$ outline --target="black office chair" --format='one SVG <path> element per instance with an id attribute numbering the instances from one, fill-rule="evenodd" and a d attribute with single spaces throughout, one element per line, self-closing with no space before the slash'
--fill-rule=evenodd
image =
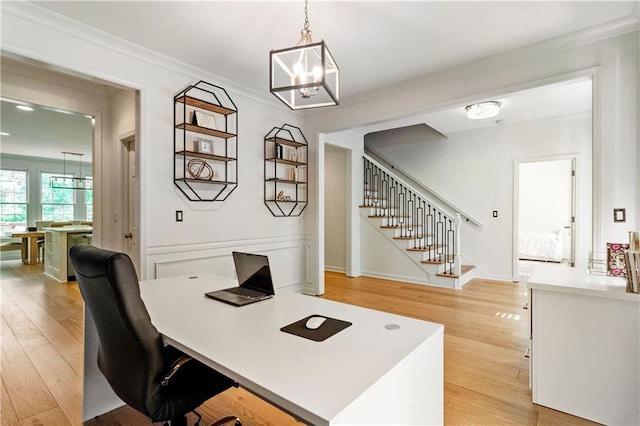
<path id="1" fill-rule="evenodd" d="M 141 298 L 138 278 L 133 264 L 126 254 L 113 252 L 86 245 L 78 245 L 70 248 L 70 258 L 85 305 L 93 318 L 99 337 L 98 366 L 114 391 L 124 402 L 147 416 L 154 422 L 167 422 L 171 425 L 186 425 L 186 413 L 193 411 L 205 401 L 217 394 L 237 385 L 234 381 L 170 346 L 164 346 L 162 337 L 152 323 L 147 310 Z M 237 417 L 230 416 L 218 421 L 215 425 L 234 422 L 237 426 L 242 425 Z"/>

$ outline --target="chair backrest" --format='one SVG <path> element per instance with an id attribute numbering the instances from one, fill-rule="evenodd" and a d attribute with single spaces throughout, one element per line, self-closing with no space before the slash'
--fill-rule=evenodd
<path id="1" fill-rule="evenodd" d="M 75 245 L 70 250 L 70 258 L 86 308 L 90 313 L 96 328 L 99 340 L 98 359 L 98 366 L 117 395 L 126 403 L 139 411 L 148 415 L 156 410 L 162 399 L 160 395 L 162 375 L 165 371 L 165 362 L 162 351 L 163 345 L 161 336 L 151 322 L 148 312 L 141 298 L 138 278 L 132 261 L 126 254 L 113 252 L 86 245 Z"/>
<path id="2" fill-rule="evenodd" d="M 35 222 L 36 228 L 38 231 L 42 229 L 47 227 L 51 227 L 52 223 L 52 221 L 48 221 L 36 220 Z"/>

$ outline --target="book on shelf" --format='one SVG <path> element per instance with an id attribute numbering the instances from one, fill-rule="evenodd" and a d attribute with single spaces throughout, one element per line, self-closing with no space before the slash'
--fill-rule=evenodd
<path id="1" fill-rule="evenodd" d="M 626 288 L 627 292 L 636 293 L 640 293 L 640 251 L 629 251 L 624 252 L 624 259 L 626 267 L 627 275 L 627 286 Z"/>

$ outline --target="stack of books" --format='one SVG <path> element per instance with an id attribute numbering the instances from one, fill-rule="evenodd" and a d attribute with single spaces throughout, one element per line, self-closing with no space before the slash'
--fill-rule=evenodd
<path id="1" fill-rule="evenodd" d="M 627 284 L 626 291 L 632 293 L 640 293 L 640 244 L 638 232 L 629 232 L 629 250 L 624 252 L 624 257 L 627 274 Z"/>

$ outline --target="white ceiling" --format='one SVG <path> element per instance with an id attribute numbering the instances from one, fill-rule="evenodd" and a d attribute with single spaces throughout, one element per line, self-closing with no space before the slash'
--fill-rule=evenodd
<path id="1" fill-rule="evenodd" d="M 340 67 L 342 100 L 444 68 L 527 45 L 560 35 L 630 17 L 638 14 L 637 1 L 494 1 L 335 1 L 309 0 L 310 28 L 316 41 L 324 39 Z M 288 47 L 296 43 L 304 23 L 303 0 L 285 1 L 36 1 L 37 5 L 129 41 L 193 65 L 262 94 L 268 96 L 268 54 L 271 49 Z M 554 85 L 499 97 L 504 107 L 499 117 L 485 120 L 469 120 L 464 117 L 464 104 L 447 110 L 359 128 L 363 133 L 425 122 L 444 134 L 497 124 L 495 120 L 503 120 L 504 124 L 560 115 L 591 113 L 591 88 L 589 80 Z M 32 122 L 23 128 L 26 132 L 18 138 L 19 130 L 14 131 L 13 142 L 3 136 L 2 152 L 19 148 L 34 155 L 48 151 L 55 159 L 62 155 L 50 133 L 47 146 L 38 148 L 46 139 Z M 23 122 L 6 114 L 3 104 L 2 128 Z M 71 141 L 72 137 L 62 136 L 61 140 Z M 46 116 L 62 118 L 62 113 Z"/>
<path id="2" fill-rule="evenodd" d="M 91 163 L 92 159 L 93 123 L 92 117 L 67 111 L 31 104 L 33 111 L 23 111 L 15 107 L 25 103 L 3 98 L 0 101 L 0 112 L 2 131 L 10 134 L 2 137 L 2 152 L 10 154 L 64 160 L 63 151 L 78 153 L 84 156 L 67 156 L 67 161 L 79 161 Z"/>

